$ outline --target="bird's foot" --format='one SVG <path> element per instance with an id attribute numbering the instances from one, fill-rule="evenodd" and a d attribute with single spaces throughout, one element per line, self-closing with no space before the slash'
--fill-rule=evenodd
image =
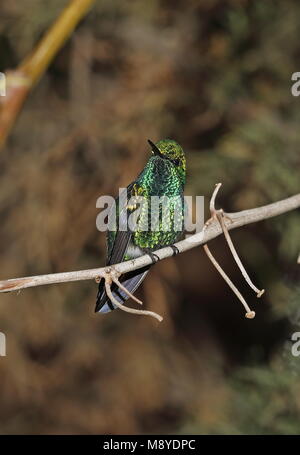
<path id="1" fill-rule="evenodd" d="M 175 255 L 179 254 L 179 252 L 178 248 L 174 245 L 170 245 L 170 247 L 173 251 L 173 256 L 177 256 Z"/>
<path id="2" fill-rule="evenodd" d="M 152 261 L 152 264 L 154 264 L 160 260 L 160 258 L 150 250 L 148 248 L 147 250 L 146 248 L 145 253 L 148 254 Z"/>

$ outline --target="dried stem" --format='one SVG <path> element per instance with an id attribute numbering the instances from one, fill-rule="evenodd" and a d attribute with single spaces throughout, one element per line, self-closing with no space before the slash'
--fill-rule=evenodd
<path id="1" fill-rule="evenodd" d="M 210 200 L 210 211 L 212 215 L 212 218 L 216 210 L 215 207 L 215 200 L 220 188 L 222 185 L 222 183 L 217 183 L 214 190 Z"/>
<path id="2" fill-rule="evenodd" d="M 0 148 L 4 145 L 7 137 L 13 126 L 27 96 L 30 91 L 46 71 L 49 65 L 59 50 L 72 33 L 79 22 L 86 14 L 95 0 L 71 0 L 68 5 L 61 14 L 33 51 L 20 65 L 15 71 L 11 71 L 7 73 L 7 88 L 6 86 L 7 95 L 1 100 L 0 123 Z"/>
<path id="3" fill-rule="evenodd" d="M 210 260 L 229 286 L 236 295 L 243 305 L 246 311 L 246 315 L 245 316 L 250 319 L 253 319 L 255 316 L 255 312 L 251 310 L 243 297 L 236 287 L 232 282 L 225 272 L 216 260 L 210 251 L 207 244 L 206 243 L 203 247 L 203 248 L 207 255 Z"/>
<path id="4" fill-rule="evenodd" d="M 241 261 L 235 248 L 225 223 L 226 217 L 232 224 L 232 219 L 225 213 L 223 209 L 216 210 L 215 205 L 215 200 L 218 192 L 222 184 L 218 183 L 216 185 L 210 201 L 210 207 L 211 217 L 205 224 L 205 229 L 213 220 L 217 220 L 220 224 L 226 240 L 234 259 L 240 270 L 245 280 L 248 284 L 256 293 L 258 298 L 262 296 L 265 291 L 264 289 L 260 290 L 256 287 L 250 278 Z"/>
<path id="5" fill-rule="evenodd" d="M 107 295 L 113 304 L 120 309 L 126 312 L 133 314 L 148 316 L 150 316 L 156 319 L 160 322 L 164 319 L 161 316 L 156 313 L 151 311 L 134 309 L 126 306 L 117 301 L 113 295 L 111 289 L 112 278 L 111 278 L 110 274 L 106 274 L 105 277 L 105 287 Z"/>
<path id="6" fill-rule="evenodd" d="M 118 287 L 124 291 L 128 296 L 129 297 L 136 301 L 138 304 L 143 305 L 143 302 L 132 294 L 118 279 L 119 278 L 113 277 L 112 280 L 114 282 L 118 285 Z"/>
<path id="7" fill-rule="evenodd" d="M 225 237 L 228 245 L 235 260 L 243 276 L 250 287 L 254 290 L 257 295 L 258 298 L 262 296 L 265 291 L 264 289 L 260 290 L 254 285 L 240 259 L 231 239 L 231 238 L 224 221 L 224 215 L 224 213 L 217 214 L 218 219 L 220 223 Z"/>

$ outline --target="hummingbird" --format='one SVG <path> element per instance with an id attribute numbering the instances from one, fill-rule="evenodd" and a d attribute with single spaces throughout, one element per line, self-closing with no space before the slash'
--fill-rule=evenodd
<path id="1" fill-rule="evenodd" d="M 116 210 L 116 225 L 107 231 L 107 253 L 106 266 L 137 258 L 145 254 L 149 254 L 153 263 L 141 269 L 124 274 L 120 280 L 125 287 L 130 293 L 134 293 L 144 279 L 150 268 L 157 260 L 154 251 L 167 246 L 172 246 L 176 254 L 176 249 L 173 245 L 183 235 L 184 205 L 184 188 L 186 176 L 186 161 L 183 149 L 175 140 L 163 139 L 156 143 L 148 140 L 152 154 L 142 171 L 135 180 L 124 189 L 127 203 L 122 206 L 120 202 L 122 194 L 117 198 L 111 210 Z M 116 308 L 108 297 L 105 290 L 105 282 L 103 277 L 99 284 L 95 312 L 106 313 Z M 113 296 L 122 304 L 130 297 L 114 283 L 111 288 Z M 130 226 L 126 229 L 120 229 L 121 224 L 127 225 L 130 216 L 135 216 L 135 224 L 134 229 Z M 164 207 L 160 204 L 154 206 L 149 202 L 153 201 L 153 196 L 159 197 L 162 201 L 167 201 Z M 168 211 L 168 218 L 164 211 L 166 207 Z M 140 203 L 141 198 L 144 202 Z"/>

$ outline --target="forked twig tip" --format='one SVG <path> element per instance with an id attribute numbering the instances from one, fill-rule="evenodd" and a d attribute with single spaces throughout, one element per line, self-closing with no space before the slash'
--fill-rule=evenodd
<path id="1" fill-rule="evenodd" d="M 106 292 L 108 297 L 115 306 L 120 309 L 126 312 L 134 314 L 141 315 L 150 316 L 156 319 L 160 322 L 163 320 L 162 316 L 152 311 L 145 310 L 141 310 L 128 307 L 120 303 L 113 295 L 111 289 L 111 284 L 113 280 L 111 276 L 111 274 L 107 273 L 105 277 L 105 286 Z"/>

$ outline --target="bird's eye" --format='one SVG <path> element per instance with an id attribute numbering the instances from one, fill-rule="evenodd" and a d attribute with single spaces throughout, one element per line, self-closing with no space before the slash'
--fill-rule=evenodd
<path id="1" fill-rule="evenodd" d="M 179 159 L 175 159 L 173 160 L 172 160 L 175 166 L 179 166 L 180 164 L 180 160 Z"/>

